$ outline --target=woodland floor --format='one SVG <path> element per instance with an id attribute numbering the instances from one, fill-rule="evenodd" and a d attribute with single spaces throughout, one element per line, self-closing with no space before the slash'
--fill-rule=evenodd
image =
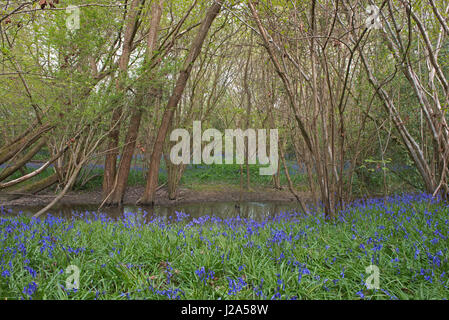
<path id="1" fill-rule="evenodd" d="M 178 192 L 178 196 L 176 200 L 169 200 L 166 187 L 160 189 L 156 194 L 155 205 L 185 204 L 190 203 L 213 202 L 244 201 L 270 201 L 287 202 L 296 200 L 288 189 L 278 190 L 272 188 L 260 187 L 254 187 L 249 191 L 242 191 L 234 186 L 220 186 L 197 189 L 180 188 Z M 101 189 L 91 191 L 73 191 L 68 193 L 60 200 L 59 204 L 66 205 L 74 205 L 78 204 L 97 205 L 101 204 Z M 55 197 L 55 193 L 51 191 L 47 191 L 33 196 L 25 196 L 18 199 L 8 201 L 4 201 L 0 198 L 1 205 L 6 206 L 43 206 L 49 203 Z M 134 205 L 143 193 L 145 187 L 139 186 L 129 187 L 124 198 L 124 205 Z M 304 192 L 301 196 L 306 197 Z"/>

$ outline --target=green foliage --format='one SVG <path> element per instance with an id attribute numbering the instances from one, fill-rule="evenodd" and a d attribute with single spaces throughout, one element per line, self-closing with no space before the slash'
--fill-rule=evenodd
<path id="1" fill-rule="evenodd" d="M 448 243 L 438 238 L 434 231 L 436 224 L 441 235 L 448 234 L 448 208 L 446 204 L 423 201 L 405 203 L 393 202 L 385 204 L 374 201 L 369 208 L 353 207 L 337 221 L 325 221 L 318 214 L 305 217 L 282 215 L 275 219 L 267 219 L 264 224 L 251 223 L 240 225 L 237 221 L 225 223 L 211 221 L 192 223 L 185 222 L 169 223 L 165 220 L 155 220 L 145 225 L 143 213 L 132 214 L 119 221 L 113 221 L 104 216 L 92 215 L 68 221 L 51 216 L 41 220 L 22 216 L 16 218 L 0 216 L 1 230 L 8 230 L 2 239 L 3 257 L 0 278 L 0 298 L 17 299 L 164 299 L 168 297 L 186 299 L 289 299 L 293 297 L 300 299 L 373 299 L 447 299 L 449 281 L 445 272 L 448 266 L 447 257 Z M 376 263 L 380 270 L 380 290 L 366 289 L 364 282 L 368 275 L 365 267 Z M 73 264 L 80 269 L 79 290 L 66 289 L 66 267 Z M 24 289 L 34 282 L 37 289 L 29 296 Z M 244 282 L 237 290 L 229 279 Z M 206 277 L 210 270 L 214 272 L 211 277 Z"/>

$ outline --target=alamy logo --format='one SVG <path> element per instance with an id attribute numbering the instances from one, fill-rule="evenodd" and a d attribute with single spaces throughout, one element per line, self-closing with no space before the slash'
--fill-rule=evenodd
<path id="1" fill-rule="evenodd" d="M 70 274 L 68 278 L 67 276 L 66 283 L 66 288 L 69 290 L 74 289 L 78 290 L 79 288 L 80 269 L 75 265 L 70 265 L 66 268 L 65 272 L 66 274 Z"/>
<path id="2" fill-rule="evenodd" d="M 380 272 L 379 268 L 375 265 L 370 265 L 365 269 L 366 273 L 370 274 L 368 278 L 366 279 L 365 284 L 366 285 L 368 289 L 380 289 Z"/>
<path id="3" fill-rule="evenodd" d="M 365 21 L 366 28 L 371 29 L 378 29 L 382 28 L 382 26 L 380 18 L 380 12 L 379 8 L 375 5 L 368 5 L 366 9 L 366 14 L 367 12 L 368 16 Z"/>
<path id="4" fill-rule="evenodd" d="M 66 9 L 66 14 L 67 12 L 68 16 L 66 19 L 66 25 L 67 29 L 73 32 L 76 30 L 80 29 L 80 8 L 77 6 L 69 5 Z"/>
<path id="5" fill-rule="evenodd" d="M 236 141 L 236 153 L 235 160 L 237 164 L 243 164 L 245 157 L 245 149 L 244 138 L 248 138 L 248 164 L 256 164 L 258 159 L 259 164 L 268 166 L 259 169 L 259 175 L 272 175 L 276 173 L 278 169 L 278 129 L 270 129 L 270 151 L 268 156 L 267 151 L 267 130 L 263 129 L 256 130 L 252 129 L 248 129 L 244 131 L 240 129 L 226 129 L 224 134 L 225 144 L 224 164 L 234 164 L 234 137 Z M 170 154 L 170 159 L 173 164 L 190 164 L 192 159 L 192 164 L 223 164 L 223 135 L 219 130 L 211 128 L 202 132 L 201 121 L 193 121 L 193 135 L 192 158 L 191 155 L 191 142 L 190 133 L 185 129 L 175 129 L 170 136 L 170 141 L 180 141 L 172 147 Z M 209 143 L 202 148 L 202 142 L 207 142 Z"/>

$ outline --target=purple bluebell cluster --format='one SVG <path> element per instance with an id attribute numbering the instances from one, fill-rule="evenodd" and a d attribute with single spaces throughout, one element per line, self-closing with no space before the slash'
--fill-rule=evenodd
<path id="1" fill-rule="evenodd" d="M 228 276 L 229 287 L 228 294 L 232 296 L 233 295 L 235 295 L 243 289 L 248 285 L 246 281 L 245 281 L 243 277 L 239 277 L 236 279 L 232 279 L 229 277 Z"/>
<path id="2" fill-rule="evenodd" d="M 307 215 L 293 211 L 279 213 L 272 217 L 253 219 L 238 217 L 221 218 L 212 215 L 192 218 L 186 213 L 179 212 L 172 218 L 148 216 L 146 212 L 126 213 L 121 218 L 113 219 L 102 213 L 88 212 L 76 212 L 70 220 L 50 215 L 39 220 L 21 215 L 11 217 L 9 209 L 0 207 L 0 289 L 11 297 L 42 298 L 44 288 L 64 282 L 67 276 L 63 271 L 70 264 L 79 264 L 84 273 L 79 291 L 61 290 L 65 297 L 96 299 L 106 297 L 131 299 L 148 297 L 170 299 L 193 298 L 237 298 L 282 299 L 341 298 L 360 299 L 385 298 L 390 299 L 413 298 L 447 298 L 449 290 L 448 256 L 449 244 L 449 206 L 440 199 L 426 194 L 406 194 L 386 198 L 362 199 L 347 205 L 334 220 L 329 219 L 318 209 L 311 208 Z M 365 269 L 370 265 L 378 266 L 381 280 L 379 289 L 369 289 L 366 284 L 369 274 Z"/>
<path id="3" fill-rule="evenodd" d="M 211 270 L 207 271 L 206 270 L 204 266 L 195 271 L 195 273 L 198 277 L 200 281 L 204 284 L 206 284 L 208 281 L 213 279 L 215 275 L 215 272 Z"/>
<path id="4" fill-rule="evenodd" d="M 36 291 L 38 286 L 34 281 L 30 283 L 23 289 L 23 292 L 26 296 L 31 298 Z"/>

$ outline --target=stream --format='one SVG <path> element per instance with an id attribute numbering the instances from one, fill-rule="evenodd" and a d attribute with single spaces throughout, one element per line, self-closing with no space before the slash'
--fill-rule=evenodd
<path id="1" fill-rule="evenodd" d="M 258 221 L 274 216 L 280 212 L 295 211 L 299 212 L 298 205 L 296 202 L 204 202 L 200 203 L 185 204 L 148 207 L 128 206 L 108 208 L 103 208 L 99 211 L 98 206 L 92 205 L 58 205 L 47 212 L 55 216 L 70 218 L 73 216 L 79 216 L 86 213 L 100 212 L 105 214 L 113 219 L 124 217 L 129 212 L 144 216 L 146 221 L 148 221 L 155 217 L 164 217 L 168 219 L 176 218 L 178 212 L 182 212 L 189 215 L 190 219 L 197 218 L 208 215 L 223 218 L 237 217 L 251 219 Z M 12 215 L 23 214 L 30 217 L 44 207 L 37 206 L 30 207 L 24 206 L 16 206 L 14 207 L 6 207 L 1 211 L 3 215 Z"/>

